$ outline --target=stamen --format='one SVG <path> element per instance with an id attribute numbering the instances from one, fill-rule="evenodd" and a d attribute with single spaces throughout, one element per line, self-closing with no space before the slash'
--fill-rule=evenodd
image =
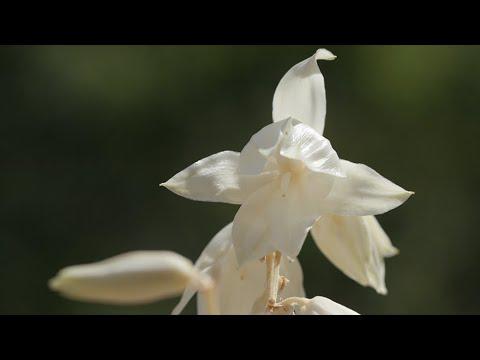
<path id="1" fill-rule="evenodd" d="M 298 297 L 289 297 L 291 298 L 287 298 L 278 303 L 277 302 L 277 306 L 303 306 L 307 305 L 310 301 L 309 299 Z"/>
<path id="2" fill-rule="evenodd" d="M 282 291 L 288 284 L 290 282 L 289 279 L 284 276 L 280 276 L 279 283 L 279 291 Z"/>

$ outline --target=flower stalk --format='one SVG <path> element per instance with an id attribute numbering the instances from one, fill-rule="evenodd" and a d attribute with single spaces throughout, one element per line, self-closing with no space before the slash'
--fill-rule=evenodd
<path id="1" fill-rule="evenodd" d="M 266 307 L 270 311 L 276 306 L 279 288 L 280 280 L 280 266 L 282 254 L 278 251 L 276 251 L 266 256 L 267 278 L 267 291 L 268 295 Z"/>
<path id="2" fill-rule="evenodd" d="M 215 293 L 215 285 L 212 281 L 212 284 L 202 290 L 202 294 L 204 295 L 206 301 L 207 313 L 209 315 L 220 315 L 220 310 L 218 302 Z"/>
<path id="3" fill-rule="evenodd" d="M 304 305 L 308 303 L 308 299 L 300 297 L 290 297 L 283 300 L 277 304 L 280 307 L 291 306 L 300 305 L 300 306 Z"/>

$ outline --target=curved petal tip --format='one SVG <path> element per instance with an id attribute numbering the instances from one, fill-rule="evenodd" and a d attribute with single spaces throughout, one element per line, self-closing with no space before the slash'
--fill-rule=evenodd
<path id="1" fill-rule="evenodd" d="M 336 59 L 338 57 L 328 50 L 323 48 L 321 48 L 317 50 L 315 54 L 315 59 L 318 60 L 324 60 L 331 61 Z"/>

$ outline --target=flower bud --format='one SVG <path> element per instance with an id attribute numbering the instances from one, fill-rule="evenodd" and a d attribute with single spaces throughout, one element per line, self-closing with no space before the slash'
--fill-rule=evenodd
<path id="1" fill-rule="evenodd" d="M 181 294 L 185 287 L 190 284 L 198 289 L 203 289 L 212 285 L 211 279 L 205 275 L 200 274 L 193 266 L 191 261 L 176 253 L 167 251 L 135 251 L 112 257 L 102 261 L 89 264 L 72 266 L 62 269 L 49 283 L 50 288 L 68 298 L 90 302 L 109 304 L 143 304 L 175 296 Z"/>

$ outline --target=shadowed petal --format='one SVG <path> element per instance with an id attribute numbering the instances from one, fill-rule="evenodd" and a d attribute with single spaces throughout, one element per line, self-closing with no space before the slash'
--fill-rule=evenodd
<path id="1" fill-rule="evenodd" d="M 375 289 L 379 294 L 386 294 L 384 257 L 396 255 L 396 250 L 374 216 L 363 216 L 365 217 L 325 215 L 318 220 L 311 229 L 312 237 L 319 248 L 330 261 L 347 276 L 364 286 L 369 286 Z"/>
<path id="2" fill-rule="evenodd" d="M 326 175 L 307 172 L 301 176 L 290 179 L 288 174 L 263 187 L 251 195 L 242 205 L 234 218 L 233 233 L 233 243 L 240 266 L 250 260 L 257 259 L 277 250 L 291 257 L 297 256 L 304 242 L 308 232 L 315 221 L 321 214 L 322 199 L 328 194 L 333 182 L 333 177 Z"/>

